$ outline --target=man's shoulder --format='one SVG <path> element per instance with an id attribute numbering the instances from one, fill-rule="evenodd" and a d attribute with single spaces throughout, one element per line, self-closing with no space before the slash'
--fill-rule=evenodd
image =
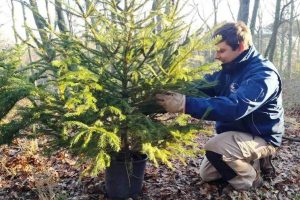
<path id="1" fill-rule="evenodd" d="M 255 81 L 268 79 L 270 80 L 274 80 L 273 82 L 274 84 L 278 82 L 277 81 L 281 82 L 281 78 L 276 68 L 271 62 L 266 59 L 258 62 L 259 61 L 249 63 L 247 69 L 242 73 L 243 80 L 257 80 Z"/>
<path id="2" fill-rule="evenodd" d="M 250 62 L 248 64 L 247 71 L 250 72 L 254 73 L 267 72 L 271 73 L 273 72 L 279 75 L 277 68 L 276 68 L 272 62 L 265 58 L 260 55 L 259 55 Z"/>

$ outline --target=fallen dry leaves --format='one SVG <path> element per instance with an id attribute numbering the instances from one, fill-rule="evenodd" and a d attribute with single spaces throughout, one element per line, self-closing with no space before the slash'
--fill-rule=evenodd
<path id="1" fill-rule="evenodd" d="M 103 183 L 104 177 L 102 173 L 97 177 L 80 177 L 80 174 L 83 170 L 85 166 L 76 164 L 77 158 L 71 156 L 70 154 L 63 150 L 58 151 L 50 156 L 44 156 L 40 147 L 46 144 L 47 139 L 32 140 L 24 139 L 16 139 L 13 144 L 9 146 L 5 145 L 0 146 L 0 200 L 19 199 L 33 200 L 38 199 L 64 199 L 75 200 L 106 199 L 103 193 Z M 300 198 L 300 158 L 299 143 L 291 141 L 284 140 L 281 148 L 280 148 L 274 161 L 277 169 L 277 175 L 275 179 L 270 182 L 265 181 L 263 187 L 255 191 L 239 192 L 226 188 L 223 190 L 217 185 L 212 185 L 202 182 L 199 176 L 199 166 L 203 157 L 200 155 L 196 158 L 188 160 L 186 167 L 179 162 L 174 162 L 175 170 L 173 171 L 164 166 L 156 168 L 150 163 L 147 164 L 143 189 L 143 193 L 138 199 L 180 200 L 216 199 L 276 199 L 283 200 Z M 292 137 L 299 137 L 299 117 L 288 118 L 286 125 L 286 135 Z M 202 146 L 210 137 L 205 134 L 201 134 L 198 139 L 199 145 Z M 209 125 L 207 129 L 213 129 Z"/>

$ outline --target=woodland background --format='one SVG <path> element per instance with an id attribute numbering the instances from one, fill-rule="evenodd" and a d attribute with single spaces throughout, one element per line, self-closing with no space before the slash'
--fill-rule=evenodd
<path id="1" fill-rule="evenodd" d="M 300 159 L 299 143 L 300 117 L 300 0 L 242 0 L 238 1 L 222 0 L 193 0 L 186 3 L 190 9 L 192 15 L 186 19 L 193 27 L 198 28 L 205 32 L 211 30 L 218 24 L 224 21 L 243 20 L 250 28 L 252 33 L 255 46 L 263 55 L 275 64 L 283 78 L 284 94 L 284 105 L 286 113 L 286 135 L 283 144 L 274 160 L 277 170 L 277 177 L 269 183 L 266 182 L 260 190 L 240 193 L 233 191 L 220 193 L 217 186 L 202 183 L 199 177 L 199 165 L 203 157 L 199 155 L 197 159 L 190 159 L 187 166 L 175 163 L 176 170 L 172 171 L 161 164 L 157 169 L 149 162 L 145 177 L 144 194 L 140 199 L 300 199 L 300 169 L 299 165 Z M 103 173 L 96 177 L 90 176 L 79 178 L 84 166 L 75 165 L 78 158 L 68 153 L 65 149 L 61 149 L 51 154 L 41 147 L 48 142 L 47 137 L 36 139 L 20 138 L 14 140 L 11 145 L 0 145 L 0 199 L 105 199 L 102 189 L 103 185 Z M 81 39 L 86 41 L 87 46 L 89 42 L 89 38 L 85 31 L 88 25 L 78 19 L 71 8 L 80 0 L 7 0 L 1 8 L 11 15 L 0 19 L 0 26 L 10 28 L 0 33 L 1 49 L 7 49 L 17 44 L 25 45 L 26 53 L 22 59 L 24 64 L 38 60 L 40 56 L 37 52 L 41 44 L 50 56 L 51 49 L 47 48 L 49 41 L 55 36 L 50 32 L 45 31 L 50 27 L 55 31 L 81 35 Z M 81 0 L 83 12 L 88 12 L 92 5 L 102 4 L 97 0 Z M 210 135 L 203 133 L 198 136 L 199 146 L 203 145 Z M 213 61 L 213 51 L 205 53 L 205 62 Z M 213 132 L 213 124 L 205 122 L 206 132 Z M 158 0 L 149 0 L 149 8 L 154 8 Z M 14 113 L 10 113 L 4 120 L 14 120 Z M 27 101 L 20 101 L 15 106 L 25 106 Z M 205 4 L 209 4 L 210 11 L 205 11 Z M 230 18 L 224 19 L 224 13 L 229 13 Z M 9 36 L 6 35 L 6 31 L 13 33 Z M 37 82 L 44 82 L 42 78 Z"/>

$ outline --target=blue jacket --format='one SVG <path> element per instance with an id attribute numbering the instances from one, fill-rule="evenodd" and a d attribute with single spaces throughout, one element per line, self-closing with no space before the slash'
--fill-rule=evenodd
<path id="1" fill-rule="evenodd" d="M 209 82 L 217 81 L 216 86 L 201 91 L 205 92 L 210 97 L 204 98 L 186 97 L 186 113 L 196 118 L 216 121 L 216 129 L 217 133 L 229 131 L 236 131 L 247 132 L 255 136 L 259 136 L 275 146 L 280 146 L 284 130 L 284 111 L 282 105 L 282 88 L 280 76 L 272 63 L 265 59 L 256 51 L 254 47 L 250 48 L 237 57 L 233 62 L 222 65 L 222 70 L 215 72 L 214 74 L 205 76 L 205 79 Z"/>

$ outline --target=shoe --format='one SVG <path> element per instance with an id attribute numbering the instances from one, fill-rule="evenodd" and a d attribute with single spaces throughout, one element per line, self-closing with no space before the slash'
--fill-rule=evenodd
<path id="1" fill-rule="evenodd" d="M 261 177 L 259 172 L 257 170 L 257 174 L 255 179 L 252 184 L 252 188 L 255 189 L 259 188 L 263 186 L 263 178 Z"/>
<path id="2" fill-rule="evenodd" d="M 272 156 L 270 156 L 263 158 L 259 159 L 260 163 L 260 167 L 261 171 L 262 174 L 264 179 L 271 179 L 275 178 L 276 174 L 275 168 L 273 164 L 272 163 L 271 158 L 272 160 Z"/>
<path id="3" fill-rule="evenodd" d="M 210 185 L 215 185 L 217 188 L 219 195 L 222 195 L 224 191 L 224 187 L 225 188 L 230 185 L 226 180 L 225 182 L 222 178 L 220 179 L 219 179 L 212 181 L 209 182 Z"/>

